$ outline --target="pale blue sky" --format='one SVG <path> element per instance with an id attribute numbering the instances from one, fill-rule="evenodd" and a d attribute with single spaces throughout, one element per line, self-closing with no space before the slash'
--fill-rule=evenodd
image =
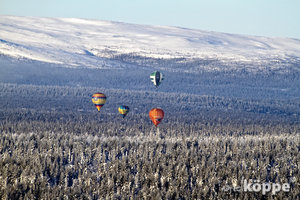
<path id="1" fill-rule="evenodd" d="M 141 24 L 177 26 L 212 31 L 277 37 L 287 37 L 300 38 L 300 0 L 0 0 L 0 15 L 34 16 L 53 17 L 69 17 L 107 20 Z"/>

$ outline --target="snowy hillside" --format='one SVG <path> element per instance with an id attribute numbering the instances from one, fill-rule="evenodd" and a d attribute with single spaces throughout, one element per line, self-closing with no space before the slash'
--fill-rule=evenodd
<path id="1" fill-rule="evenodd" d="M 270 68 L 275 67 L 268 63 L 300 63 L 300 39 L 258 37 L 212 32 L 174 27 L 138 25 L 107 21 L 66 18 L 47 18 L 4 16 L 0 16 L 0 55 L 3 55 L 16 58 L 21 58 L 76 67 L 79 66 L 93 68 L 103 68 L 118 67 L 119 63 L 114 63 L 112 58 L 116 56 L 127 55 L 132 55 L 146 58 L 161 59 L 180 59 L 184 58 L 185 62 L 202 59 L 206 60 L 210 59 L 217 60 L 225 65 L 229 63 L 243 63 L 242 67 L 247 67 L 249 63 L 253 66 L 265 68 Z M 214 70 L 208 64 L 204 70 Z M 239 64 L 230 67 L 241 67 Z"/>

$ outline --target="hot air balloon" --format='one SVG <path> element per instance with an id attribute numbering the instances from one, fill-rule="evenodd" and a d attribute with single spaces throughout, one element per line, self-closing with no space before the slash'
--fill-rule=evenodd
<path id="1" fill-rule="evenodd" d="M 155 71 L 156 72 L 152 72 L 150 76 L 150 78 L 154 85 L 157 87 L 160 85 L 163 79 L 163 74 L 161 72 Z"/>
<path id="2" fill-rule="evenodd" d="M 157 127 L 157 125 L 161 122 L 164 117 L 164 111 L 162 109 L 158 108 L 154 108 L 150 110 L 149 115 L 150 118 L 156 127 Z"/>
<path id="3" fill-rule="evenodd" d="M 106 97 L 105 94 L 101 93 L 95 93 L 94 95 L 93 93 L 92 100 L 92 101 L 98 110 L 99 112 L 101 108 L 105 103 L 106 101 Z"/>
<path id="4" fill-rule="evenodd" d="M 129 111 L 129 107 L 124 105 L 120 106 L 118 109 L 119 113 L 123 116 L 123 118 L 127 115 Z"/>

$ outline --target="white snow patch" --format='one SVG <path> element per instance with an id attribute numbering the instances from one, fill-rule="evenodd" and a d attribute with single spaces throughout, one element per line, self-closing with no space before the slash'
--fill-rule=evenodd
<path id="1" fill-rule="evenodd" d="M 0 54 L 19 58 L 23 58 L 52 63 L 62 64 L 66 66 L 82 66 L 96 68 L 114 67 L 112 63 L 107 63 L 103 58 L 110 58 L 114 55 L 127 54 L 131 54 L 153 58 L 158 58 L 169 59 L 173 58 L 200 59 L 216 59 L 226 62 L 230 62 L 234 61 L 248 63 L 254 62 L 258 63 L 265 62 L 265 60 L 286 60 L 292 58 L 300 62 L 300 40 L 288 38 L 272 38 L 240 35 L 203 31 L 176 27 L 139 25 L 116 22 L 70 18 L 46 18 L 30 17 L 0 16 Z"/>

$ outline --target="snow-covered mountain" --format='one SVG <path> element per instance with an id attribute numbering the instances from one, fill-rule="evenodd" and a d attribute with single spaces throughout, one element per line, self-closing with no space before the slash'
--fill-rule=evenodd
<path id="1" fill-rule="evenodd" d="M 26 59 L 58 64 L 75 67 L 77 66 L 93 68 L 116 67 L 116 63 L 113 62 L 111 58 L 122 55 L 132 55 L 146 58 L 159 59 L 180 59 L 184 58 L 185 62 L 196 60 L 217 60 L 226 65 L 231 66 L 227 63 L 239 63 L 231 67 L 247 67 L 249 63 L 251 67 L 255 66 L 263 68 L 269 68 L 281 66 L 281 63 L 300 63 L 300 39 L 282 38 L 272 38 L 221 33 L 175 27 L 139 25 L 108 21 L 92 20 L 69 18 L 44 18 L 32 17 L 0 16 L 0 54 L 15 58 Z M 208 65 L 205 69 L 210 70 L 214 69 Z"/>

